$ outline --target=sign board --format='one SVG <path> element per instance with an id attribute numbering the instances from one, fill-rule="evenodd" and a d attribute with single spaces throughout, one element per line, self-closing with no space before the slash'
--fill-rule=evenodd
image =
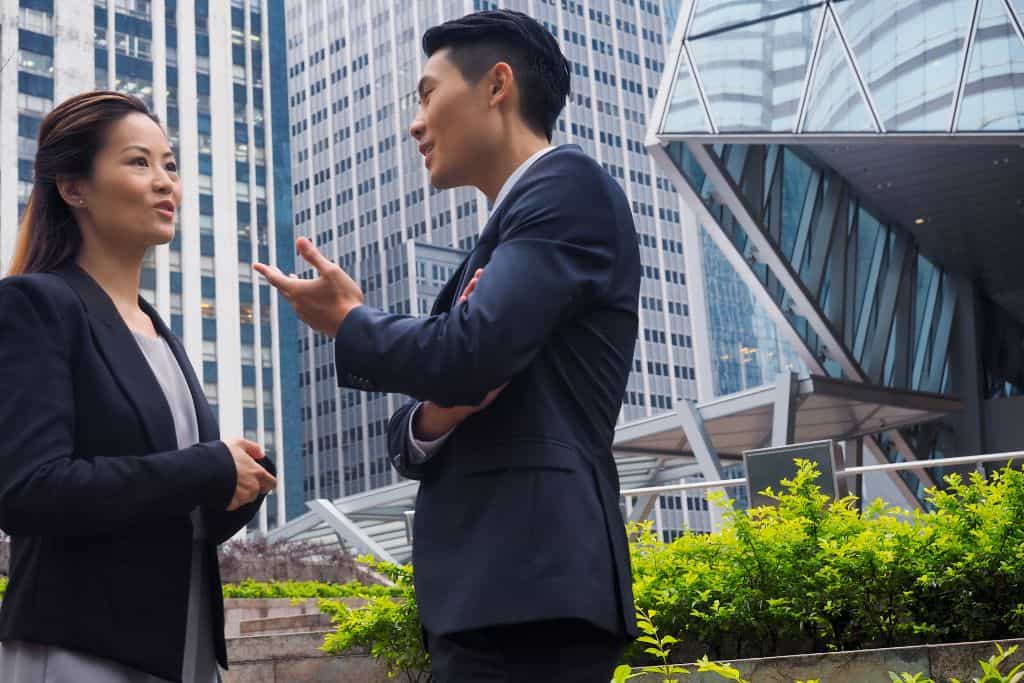
<path id="1" fill-rule="evenodd" d="M 837 444 L 830 440 L 745 451 L 743 456 L 746 473 L 748 498 L 752 507 L 764 505 L 774 505 L 775 501 L 759 493 L 769 487 L 778 492 L 782 490 L 781 480 L 792 479 L 797 473 L 796 458 L 808 460 L 816 464 L 821 474 L 817 482 L 822 492 L 835 499 L 845 496 L 847 492 L 844 481 L 836 474 L 843 469 L 843 461 Z"/>

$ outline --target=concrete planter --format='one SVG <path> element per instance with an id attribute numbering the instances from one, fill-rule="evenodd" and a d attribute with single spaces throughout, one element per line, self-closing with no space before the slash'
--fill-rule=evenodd
<path id="1" fill-rule="evenodd" d="M 940 683 L 946 683 L 954 677 L 966 682 L 982 674 L 978 662 L 996 654 L 996 642 L 1007 648 L 1015 644 L 1021 648 L 1004 663 L 1003 672 L 1024 661 L 1024 639 L 1009 640 L 912 646 L 893 648 L 740 660 L 728 662 L 739 670 L 744 679 L 757 683 L 793 683 L 798 680 L 817 679 L 824 683 L 890 683 L 889 672 L 922 673 Z M 695 665 L 686 665 L 692 674 L 678 677 L 687 683 L 722 683 L 722 679 L 715 674 L 697 673 Z M 661 683 L 664 679 L 655 673 L 631 680 L 646 683 Z"/>
<path id="2" fill-rule="evenodd" d="M 330 656 L 319 650 L 327 631 L 241 637 L 228 639 L 228 657 L 231 669 L 223 675 L 225 683 L 336 683 L 342 681 L 353 683 L 394 683 L 387 677 L 385 669 L 368 655 Z"/>

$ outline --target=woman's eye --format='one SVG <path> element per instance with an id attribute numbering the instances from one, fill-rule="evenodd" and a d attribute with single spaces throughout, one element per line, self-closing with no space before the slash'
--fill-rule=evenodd
<path id="1" fill-rule="evenodd" d="M 177 173 L 178 169 L 177 164 L 175 163 L 170 163 L 166 165 L 166 170 L 171 173 Z"/>
<path id="2" fill-rule="evenodd" d="M 131 162 L 134 164 L 140 166 L 146 166 L 148 165 L 148 161 L 143 157 L 138 157 Z"/>

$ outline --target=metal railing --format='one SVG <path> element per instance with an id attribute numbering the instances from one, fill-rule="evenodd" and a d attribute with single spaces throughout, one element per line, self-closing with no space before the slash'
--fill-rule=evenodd
<path id="1" fill-rule="evenodd" d="M 1024 458 L 1024 450 L 1007 452 L 926 460 L 919 460 L 873 465 L 857 466 L 836 470 L 835 475 L 839 478 L 848 478 L 866 474 L 967 465 L 974 465 L 984 475 L 983 464 L 991 462 L 1001 462 L 1005 463 Z M 626 518 L 632 518 L 633 498 L 657 496 L 682 492 L 739 487 L 748 484 L 745 477 L 723 480 L 708 480 L 621 490 L 620 495 L 624 498 Z M 663 532 L 663 525 L 660 505 L 655 501 L 653 508 L 655 515 L 655 530 L 660 538 Z M 712 526 L 716 523 L 713 517 Z M 649 514 L 643 517 L 648 519 Z"/>
<path id="2" fill-rule="evenodd" d="M 1010 452 L 925 460 L 919 460 L 851 467 L 836 471 L 836 477 L 848 477 L 871 473 L 923 469 L 964 465 L 979 465 L 988 462 L 1007 462 L 1024 458 L 1024 451 L 1012 451 Z M 619 493 L 626 498 L 674 493 L 681 491 L 745 486 L 747 482 L 745 477 L 725 480 L 709 480 L 623 490 Z"/>
<path id="3" fill-rule="evenodd" d="M 967 465 L 979 466 L 989 462 L 1008 462 L 1024 458 L 1024 450 L 1010 452 L 935 459 L 850 467 L 837 471 L 835 476 L 844 478 L 873 473 Z M 633 505 L 633 498 L 664 495 L 680 492 L 730 488 L 747 485 L 747 478 L 735 478 L 724 480 L 709 480 L 622 490 L 620 494 L 625 500 L 626 515 L 631 518 Z M 407 539 L 411 543 L 413 539 L 412 530 L 414 511 L 404 511 Z M 658 528 L 661 527 L 660 507 L 656 503 L 653 508 Z M 659 537 L 664 530 L 657 528 Z"/>

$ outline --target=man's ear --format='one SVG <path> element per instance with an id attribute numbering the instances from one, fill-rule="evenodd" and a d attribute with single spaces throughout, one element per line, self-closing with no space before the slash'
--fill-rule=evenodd
<path id="1" fill-rule="evenodd" d="M 492 107 L 496 106 L 510 97 L 515 80 L 513 71 L 509 64 L 505 62 L 498 62 L 492 69 L 489 79 L 490 97 L 490 103 Z"/>
<path id="2" fill-rule="evenodd" d="M 72 208 L 83 208 L 87 205 L 83 192 L 83 184 L 81 180 L 64 178 L 57 178 L 56 185 L 59 193 L 64 201 Z"/>

